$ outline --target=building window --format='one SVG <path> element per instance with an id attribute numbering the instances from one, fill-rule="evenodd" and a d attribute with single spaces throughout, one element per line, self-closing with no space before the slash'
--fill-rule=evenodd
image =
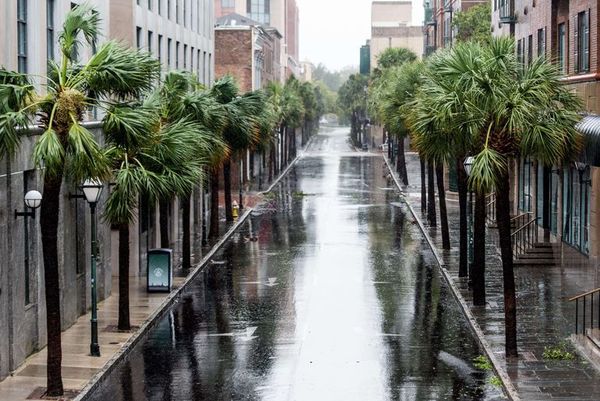
<path id="1" fill-rule="evenodd" d="M 148 10 L 152 10 L 152 1 L 154 0 L 148 0 Z"/>
<path id="2" fill-rule="evenodd" d="M 199 50 L 197 50 L 197 56 L 196 71 L 197 79 L 200 80 L 202 79 L 200 74 L 201 74 L 200 66 L 201 64 L 201 51 Z"/>
<path id="3" fill-rule="evenodd" d="M 542 28 L 537 30 L 537 57 L 541 57 L 545 56 L 546 48 L 546 32 L 545 28 Z"/>
<path id="4" fill-rule="evenodd" d="M 162 15 L 162 2 L 161 0 L 157 0 L 157 11 L 159 15 Z"/>
<path id="5" fill-rule="evenodd" d="M 180 24 L 180 15 L 179 8 L 180 10 L 179 4 L 181 0 L 175 0 L 176 8 L 175 13 L 176 11 L 176 23 Z"/>
<path id="6" fill-rule="evenodd" d="M 527 52 L 527 64 L 529 65 L 532 63 L 533 59 L 533 36 L 531 35 L 528 36 L 528 40 L 527 47 L 528 45 Z"/>
<path id="7" fill-rule="evenodd" d="M 18 0 L 17 5 L 17 22 L 18 44 L 18 71 L 22 73 L 27 73 L 27 45 L 28 47 L 27 38 L 27 0 Z"/>
<path id="8" fill-rule="evenodd" d="M 188 21 L 187 14 L 187 1 L 189 0 L 182 0 L 182 8 L 183 12 L 182 14 L 184 27 L 187 27 L 187 19 Z"/>
<path id="9" fill-rule="evenodd" d="M 247 13 L 249 17 L 261 23 L 266 24 L 270 24 L 270 0 L 247 0 Z"/>
<path id="10" fill-rule="evenodd" d="M 158 45 L 157 49 L 158 55 L 158 61 L 162 63 L 163 42 L 163 35 L 158 34 Z"/>
<path id="11" fill-rule="evenodd" d="M 204 84 L 208 86 L 207 71 L 208 70 L 207 65 L 207 54 L 206 50 L 203 54 L 203 70 L 202 79 Z"/>
<path id="12" fill-rule="evenodd" d="M 54 18 L 55 4 L 55 0 L 47 0 L 47 16 L 46 14 L 47 20 L 47 61 L 54 60 L 54 54 L 55 50 L 54 43 Z"/>
<path id="13" fill-rule="evenodd" d="M 148 52 L 152 53 L 153 47 L 152 49 L 153 41 L 153 33 L 152 31 L 148 31 L 147 38 L 148 42 L 147 43 Z"/>
<path id="14" fill-rule="evenodd" d="M 584 170 L 578 170 L 574 168 L 564 168 L 563 191 L 563 241 L 573 246 L 581 252 L 585 254 L 589 254 L 589 230 L 591 189 L 590 170 L 588 165 Z"/>
<path id="15" fill-rule="evenodd" d="M 558 35 L 557 56 L 557 60 L 559 69 L 564 75 L 566 72 L 566 48 L 567 44 L 566 39 L 566 27 L 565 23 L 558 24 Z"/>
<path id="16" fill-rule="evenodd" d="M 187 63 L 188 45 L 186 44 L 184 44 L 183 51 L 183 68 L 186 69 L 187 67 Z"/>
<path id="17" fill-rule="evenodd" d="M 208 55 L 208 67 L 207 65 L 208 73 L 208 79 L 207 83 L 209 86 L 212 81 L 212 55 L 210 52 Z"/>
<path id="18" fill-rule="evenodd" d="M 532 208 L 532 204 L 531 200 L 532 196 L 531 183 L 533 164 L 529 158 L 525 158 L 520 160 L 519 177 L 519 210 L 523 212 L 531 212 Z"/>
<path id="19" fill-rule="evenodd" d="M 175 61 L 175 68 L 178 69 L 179 69 L 179 61 L 180 47 L 180 43 L 178 40 L 176 43 Z"/>
<path id="20" fill-rule="evenodd" d="M 172 3 L 171 5 L 171 0 L 167 0 L 167 17 L 170 21 L 171 17 L 171 9 Z"/>
<path id="21" fill-rule="evenodd" d="M 190 54 L 190 71 L 193 72 L 194 70 L 194 62 L 195 48 L 193 47 L 191 47 Z"/>
<path id="22" fill-rule="evenodd" d="M 523 64 L 523 40 L 518 40 L 517 43 L 517 60 L 519 64 Z"/>
<path id="23" fill-rule="evenodd" d="M 136 27 L 136 45 L 137 49 L 141 49 L 142 45 L 142 28 L 140 27 Z"/>
<path id="24" fill-rule="evenodd" d="M 589 72 L 589 58 L 590 53 L 589 49 L 590 37 L 590 31 L 589 27 L 590 23 L 590 15 L 589 11 L 579 12 L 576 18 L 575 31 L 575 72 Z"/>
<path id="25" fill-rule="evenodd" d="M 169 68 L 171 67 L 172 63 L 171 57 L 172 53 L 172 39 L 170 38 L 168 39 L 167 50 L 167 64 Z"/>

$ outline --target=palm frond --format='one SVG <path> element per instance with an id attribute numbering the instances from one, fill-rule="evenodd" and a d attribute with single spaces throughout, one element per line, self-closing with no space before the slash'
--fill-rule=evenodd
<path id="1" fill-rule="evenodd" d="M 85 2 L 74 7 L 67 13 L 63 25 L 63 29 L 59 37 L 59 43 L 63 57 L 73 62 L 78 58 L 79 48 L 81 44 L 79 40 L 80 34 L 84 37 L 87 43 L 92 46 L 96 44 L 100 19 L 99 14 L 90 2 Z"/>

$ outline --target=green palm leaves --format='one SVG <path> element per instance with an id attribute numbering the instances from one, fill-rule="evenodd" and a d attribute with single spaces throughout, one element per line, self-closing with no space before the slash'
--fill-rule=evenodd
<path id="1" fill-rule="evenodd" d="M 472 185 L 483 191 L 490 191 L 494 187 L 499 171 L 505 171 L 509 158 L 521 154 L 527 154 L 546 164 L 552 164 L 572 157 L 580 140 L 575 128 L 581 103 L 560 81 L 560 75 L 556 68 L 542 57 L 527 66 L 518 65 L 514 50 L 514 40 L 507 38 L 495 38 L 487 45 L 469 42 L 459 44 L 449 50 L 440 52 L 430 57 L 421 90 L 416 99 L 405 108 L 414 136 L 414 142 L 425 155 L 438 159 L 457 154 L 473 153 L 476 157 L 471 178 Z"/>

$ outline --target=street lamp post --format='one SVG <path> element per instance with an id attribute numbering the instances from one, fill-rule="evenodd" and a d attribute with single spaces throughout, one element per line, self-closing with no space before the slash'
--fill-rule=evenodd
<path id="1" fill-rule="evenodd" d="M 469 283 L 472 279 L 472 272 L 474 253 L 473 247 L 474 243 L 473 234 L 473 225 L 472 196 L 472 192 L 469 188 L 468 207 L 468 265 Z M 470 177 L 474 160 L 474 156 L 468 156 L 465 160 L 463 165 L 466 173 L 467 177 Z"/>
<path id="2" fill-rule="evenodd" d="M 41 193 L 35 190 L 31 190 L 26 193 L 24 197 L 24 202 L 26 206 L 31 210 L 28 211 L 20 212 L 15 209 L 14 214 L 15 218 L 20 216 L 29 217 L 35 217 L 35 210 L 40 207 L 42 199 Z"/>
<path id="3" fill-rule="evenodd" d="M 91 296 L 92 300 L 91 323 L 91 335 L 90 352 L 91 356 L 100 357 L 100 349 L 98 339 L 97 306 L 96 263 L 97 256 L 96 221 L 96 206 L 102 192 L 103 186 L 100 181 L 93 179 L 88 179 L 83 184 L 81 188 L 90 207 L 91 215 Z"/>

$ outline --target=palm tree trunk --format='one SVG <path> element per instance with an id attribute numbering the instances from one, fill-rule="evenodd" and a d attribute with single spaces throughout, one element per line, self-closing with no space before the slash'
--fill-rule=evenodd
<path id="1" fill-rule="evenodd" d="M 227 159 L 224 163 L 223 167 L 224 187 L 225 209 L 226 221 L 231 222 L 233 221 L 232 206 L 231 183 L 231 160 Z"/>
<path id="2" fill-rule="evenodd" d="M 427 165 L 428 177 L 428 202 L 427 213 L 429 225 L 433 227 L 437 226 L 436 212 L 435 199 L 435 190 L 434 173 L 434 169 L 433 162 L 428 161 Z"/>
<path id="3" fill-rule="evenodd" d="M 48 176 L 44 178 L 44 187 L 43 191 L 44 197 L 41 207 L 40 221 L 43 252 L 45 289 L 47 334 L 47 395 L 52 396 L 63 396 L 63 388 L 61 367 L 62 361 L 61 331 L 60 294 L 57 235 L 60 203 L 60 193 L 62 182 L 62 170 L 56 177 L 52 178 Z"/>
<path id="4" fill-rule="evenodd" d="M 159 199 L 159 218 L 160 228 L 161 248 L 170 248 L 169 235 L 169 222 L 168 215 L 169 201 L 164 199 Z"/>
<path id="5" fill-rule="evenodd" d="M 131 329 L 130 323 L 129 304 L 129 224 L 121 224 L 119 227 L 119 245 L 118 249 L 119 259 L 119 304 L 118 329 L 121 330 L 127 331 Z"/>
<path id="6" fill-rule="evenodd" d="M 420 156 L 420 161 L 421 183 L 421 210 L 422 214 L 425 214 L 427 210 L 427 188 L 426 183 L 427 179 L 426 177 L 427 173 L 426 170 L 426 166 L 424 161 Z"/>
<path id="7" fill-rule="evenodd" d="M 471 274 L 471 279 L 473 295 L 473 304 L 476 306 L 485 306 L 486 300 L 485 277 L 485 249 L 486 227 L 486 204 L 485 193 L 478 191 L 475 196 L 475 204 L 473 228 L 473 264 Z"/>
<path id="8" fill-rule="evenodd" d="M 437 162 L 435 167 L 436 173 L 436 177 L 438 192 L 439 205 L 440 215 L 440 219 L 442 238 L 443 249 L 448 250 L 451 248 L 449 230 L 446 204 L 444 182 L 444 172 L 443 163 Z"/>
<path id="9" fill-rule="evenodd" d="M 210 223 L 209 234 L 209 238 L 217 238 L 219 235 L 219 170 L 217 167 L 213 167 L 211 173 L 210 185 L 211 185 L 210 193 L 211 199 Z"/>
<path id="10" fill-rule="evenodd" d="M 467 214 L 468 178 L 464 169 L 464 157 L 459 157 L 456 164 L 457 174 L 457 181 L 459 201 L 459 258 L 459 277 L 467 277 L 468 273 L 468 218 Z"/>
<path id="11" fill-rule="evenodd" d="M 398 151 L 397 164 L 396 168 L 399 174 L 399 176 L 402 181 L 404 185 L 408 185 L 408 178 L 406 165 L 405 156 L 404 142 L 403 138 L 398 138 L 397 149 Z"/>
<path id="12" fill-rule="evenodd" d="M 190 227 L 191 223 L 190 218 L 191 200 L 189 195 L 182 198 L 182 223 L 183 227 L 182 250 L 182 268 L 186 270 L 191 269 L 191 231 Z"/>
<path id="13" fill-rule="evenodd" d="M 509 190 L 510 188 L 508 166 L 501 174 L 498 181 L 498 187 L 496 192 L 497 200 L 497 207 L 496 211 L 503 269 L 504 304 L 505 318 L 505 351 L 507 357 L 515 357 L 518 355 L 517 348 L 517 328 L 516 305 L 516 295 L 513 265 L 513 259 L 511 237 L 510 212 L 510 199 Z"/>
<path id="14" fill-rule="evenodd" d="M 273 178 L 273 174 L 275 166 L 275 160 L 274 162 L 275 154 L 275 146 L 271 146 L 269 150 L 269 154 L 268 173 L 268 183 L 272 182 Z"/>

